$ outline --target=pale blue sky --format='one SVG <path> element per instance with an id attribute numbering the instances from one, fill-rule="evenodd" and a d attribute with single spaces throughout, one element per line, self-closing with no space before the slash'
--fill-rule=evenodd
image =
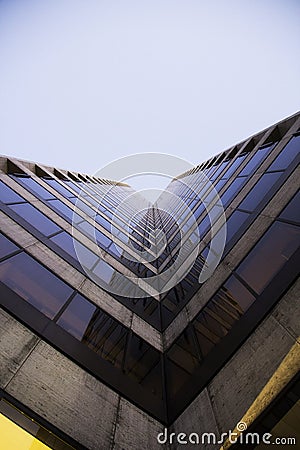
<path id="1" fill-rule="evenodd" d="M 299 56 L 300 2 L 288 0 L 219 1 L 173 0 L 132 1 L 70 0 L 1 0 L 0 6 L 0 153 L 71 170 L 92 173 L 112 160 L 132 153 L 155 152 L 170 153 L 196 164 L 283 118 L 296 112 L 299 107 L 299 87 L 300 71 Z"/>

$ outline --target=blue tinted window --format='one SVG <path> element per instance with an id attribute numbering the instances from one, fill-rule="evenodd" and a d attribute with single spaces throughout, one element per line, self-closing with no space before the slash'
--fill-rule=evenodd
<path id="1" fill-rule="evenodd" d="M 62 232 L 50 238 L 50 240 L 57 244 L 60 247 L 64 250 L 70 255 L 74 258 L 77 259 L 76 253 L 74 248 L 73 239 L 71 235 L 66 232 Z"/>
<path id="2" fill-rule="evenodd" d="M 20 196 L 17 194 L 9 187 L 1 181 L 0 188 L 0 200 L 4 203 L 9 204 L 7 203 L 12 203 L 25 202 L 25 199 Z"/>
<path id="3" fill-rule="evenodd" d="M 58 312 L 70 296 L 73 290 L 66 284 L 27 254 L 20 253 L 0 263 L 0 277 L 2 282 L 7 286 L 14 291 L 27 302 L 39 310 L 48 317 L 52 319 Z"/>
<path id="4" fill-rule="evenodd" d="M 19 248 L 19 247 L 15 245 L 12 241 L 7 238 L 2 234 L 0 234 L 0 258 L 2 258 L 20 249 Z"/>
<path id="5" fill-rule="evenodd" d="M 239 175 L 242 176 L 249 176 L 257 168 L 270 152 L 274 146 L 276 144 L 271 144 L 270 146 L 259 149 L 257 151 L 246 165 Z"/>
<path id="6" fill-rule="evenodd" d="M 81 341 L 94 314 L 97 308 L 90 302 L 80 295 L 76 293 L 76 295 L 59 319 L 57 323 L 69 333 Z"/>
<path id="7" fill-rule="evenodd" d="M 37 197 L 45 200 L 50 199 L 54 199 L 55 197 L 38 183 L 36 181 L 29 177 L 17 175 L 9 175 L 12 176 L 10 177 L 15 179 L 27 189 L 36 195 Z"/>
<path id="8" fill-rule="evenodd" d="M 243 161 L 245 159 L 246 155 L 244 154 L 245 155 L 240 155 L 231 165 L 226 171 L 223 175 L 222 178 L 227 179 L 233 174 Z"/>
<path id="9" fill-rule="evenodd" d="M 283 173 L 279 172 L 280 173 L 265 173 L 258 181 L 239 206 L 239 208 L 244 209 L 249 211 L 253 211 L 264 198 L 265 195 L 269 192 L 270 188 L 274 185 L 281 175 Z"/>
<path id="10" fill-rule="evenodd" d="M 21 217 L 39 231 L 46 236 L 48 236 L 60 230 L 60 227 L 56 225 L 53 221 L 49 219 L 43 214 L 34 207 L 27 203 L 20 204 L 10 205 L 10 209 L 14 211 Z"/>
<path id="11" fill-rule="evenodd" d="M 75 195 L 67 189 L 58 182 L 57 180 L 53 179 L 48 179 L 44 178 L 44 181 L 65 197 L 68 198 L 68 197 L 72 197 Z"/>
<path id="12" fill-rule="evenodd" d="M 235 211 L 230 217 L 227 221 L 227 235 L 226 242 L 229 242 L 232 238 L 239 230 L 240 228 L 245 222 L 248 219 L 249 215 L 248 213 L 240 211 Z"/>
<path id="13" fill-rule="evenodd" d="M 285 170 L 294 159 L 300 152 L 300 135 L 293 137 L 287 144 L 268 169 L 268 171 Z"/>
<path id="14" fill-rule="evenodd" d="M 298 192 L 283 210 L 279 217 L 286 220 L 295 222 L 300 223 L 300 192 Z"/>
<path id="15" fill-rule="evenodd" d="M 237 273 L 245 280 L 250 287 L 260 294 L 299 247 L 300 243 L 300 232 L 299 227 L 287 223 L 279 222 L 275 222 L 255 246 L 237 269 Z"/>
<path id="16" fill-rule="evenodd" d="M 72 222 L 73 214 L 73 210 L 62 202 L 60 200 L 56 199 L 57 200 L 50 200 L 48 201 L 48 205 L 54 209 L 58 214 L 63 216 L 65 218 L 70 222 Z"/>
<path id="17" fill-rule="evenodd" d="M 81 193 L 81 195 L 83 194 L 82 190 L 81 186 L 80 188 L 81 183 L 78 183 L 67 180 L 64 180 L 62 181 L 77 193 Z"/>
<path id="18" fill-rule="evenodd" d="M 245 183 L 246 179 L 241 177 L 242 178 L 237 178 L 227 187 L 226 191 L 222 194 L 221 198 L 224 208 L 228 207 L 227 206 L 232 200 L 240 190 L 243 184 Z"/>
<path id="19" fill-rule="evenodd" d="M 227 160 L 220 164 L 218 168 L 214 174 L 210 177 L 211 180 L 215 180 L 219 175 L 225 168 L 228 164 L 229 162 L 229 160 Z"/>

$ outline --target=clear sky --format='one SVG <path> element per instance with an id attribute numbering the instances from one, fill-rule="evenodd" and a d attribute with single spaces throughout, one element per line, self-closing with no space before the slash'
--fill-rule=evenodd
<path id="1" fill-rule="evenodd" d="M 298 110 L 300 70 L 299 54 L 300 28 L 300 2 L 289 0 L 216 1 L 186 0 L 18 0 L 1 0 L 0 5 L 0 153 L 34 161 L 66 169 L 91 173 L 114 159 L 134 153 L 153 152 L 167 153 L 182 157 L 196 164 L 225 149 Z"/>

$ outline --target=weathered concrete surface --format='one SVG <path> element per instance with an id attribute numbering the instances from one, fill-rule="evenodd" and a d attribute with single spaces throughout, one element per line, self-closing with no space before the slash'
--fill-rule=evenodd
<path id="1" fill-rule="evenodd" d="M 189 406 L 174 423 L 168 433 L 175 432 L 177 437 L 179 433 L 186 433 L 188 438 L 183 438 L 189 442 L 189 436 L 193 442 L 197 442 L 195 437 L 190 434 L 196 432 L 200 439 L 200 443 L 198 446 L 192 443 L 184 444 L 172 444 L 170 449 L 174 449 L 184 448 L 190 450 L 197 448 L 212 450 L 217 450 L 221 446 L 217 444 L 213 444 L 213 437 L 210 437 L 211 441 L 208 441 L 208 436 L 203 436 L 203 433 L 214 433 L 217 439 L 219 439 L 219 432 L 210 400 L 207 389 L 204 389 L 200 394 Z M 202 442 L 202 435 L 203 437 L 203 445 Z"/>
<path id="2" fill-rule="evenodd" d="M 113 424 L 116 413 L 119 396 L 47 344 L 41 341 L 6 387 L 6 391 L 61 430 L 90 449 L 106 449 L 110 446 Z"/>
<path id="3" fill-rule="evenodd" d="M 14 319 L 4 311 L 0 309 L 0 384 L 1 388 L 5 388 L 14 375 L 26 359 L 38 342 L 38 338 L 31 332 Z"/>
<path id="4" fill-rule="evenodd" d="M 163 431 L 163 427 L 161 424 L 133 405 L 126 400 L 122 398 L 120 402 L 112 448 L 114 450 L 128 450 L 133 449 L 140 450 L 144 449 L 153 450 L 161 450 L 170 448 L 167 446 L 158 444 L 157 439 L 157 434 Z"/>
<path id="5" fill-rule="evenodd" d="M 298 279 L 291 288 L 282 299 L 279 303 L 274 309 L 272 315 L 300 345 L 300 279 Z"/>
<path id="6" fill-rule="evenodd" d="M 1 386 L 7 392 L 62 431 L 91 450 L 101 450 L 118 449 L 131 450 L 169 448 L 158 445 L 156 437 L 158 433 L 162 431 L 162 425 L 89 374 L 45 342 L 4 311 L 0 311 L 0 358 L 1 374 L 0 378 Z"/>
<path id="7" fill-rule="evenodd" d="M 240 349 L 226 365 L 216 376 L 210 384 L 208 390 L 209 390 L 218 425 L 221 432 L 225 432 L 233 428 L 243 416 L 280 364 L 295 342 L 288 332 L 271 316 L 251 335 L 251 336 Z"/>

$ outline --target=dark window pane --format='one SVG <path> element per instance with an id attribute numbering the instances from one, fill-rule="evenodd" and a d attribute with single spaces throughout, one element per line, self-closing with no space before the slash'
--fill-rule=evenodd
<path id="1" fill-rule="evenodd" d="M 135 335 L 131 335 L 127 356 L 126 359 L 125 370 L 128 376 L 141 383 L 147 375 L 157 364 L 160 358 L 160 353 L 141 338 Z"/>
<path id="2" fill-rule="evenodd" d="M 0 263 L 0 278 L 3 283 L 18 294 L 21 297 L 51 319 L 55 316 L 70 296 L 73 291 L 70 287 L 28 255 L 24 253 L 20 253 Z"/>
<path id="3" fill-rule="evenodd" d="M 223 204 L 223 205 L 225 209 L 228 205 L 240 190 L 246 180 L 246 178 L 242 177 L 241 178 L 237 178 L 228 186 L 226 190 L 221 197 L 221 200 Z"/>
<path id="4" fill-rule="evenodd" d="M 102 311 L 97 308 L 90 321 L 82 338 L 82 342 L 84 343 L 94 351 L 101 357 L 109 362 L 118 368 L 122 367 L 127 332 L 126 328 L 121 325 Z"/>
<path id="5" fill-rule="evenodd" d="M 270 146 L 259 149 L 257 151 L 252 157 L 241 172 L 240 172 L 239 176 L 248 176 L 253 173 L 256 168 L 257 168 L 270 152 L 274 147 L 277 143 L 273 144 L 270 144 Z"/>
<path id="6" fill-rule="evenodd" d="M 229 218 L 227 221 L 227 231 L 226 242 L 228 243 L 239 230 L 248 218 L 249 217 L 249 213 L 244 212 L 240 211 L 235 211 Z"/>
<path id="7" fill-rule="evenodd" d="M 57 322 L 59 326 L 60 326 L 79 340 L 81 341 L 94 314 L 96 310 L 96 306 L 95 306 L 90 302 L 80 295 L 76 293 L 76 295 L 66 309 Z"/>
<path id="8" fill-rule="evenodd" d="M 9 175 L 31 192 L 33 193 L 39 198 L 46 200 L 50 199 L 54 199 L 55 197 L 48 191 L 37 182 L 31 178 L 27 176 L 21 175 Z"/>
<path id="9" fill-rule="evenodd" d="M 60 227 L 56 225 L 53 221 L 47 218 L 44 214 L 39 211 L 33 206 L 28 203 L 24 203 L 22 204 L 10 205 L 10 209 L 14 211 L 27 222 L 39 231 L 46 236 L 48 236 L 60 230 Z"/>
<path id="10" fill-rule="evenodd" d="M 168 353 L 168 357 L 179 366 L 187 371 L 192 374 L 194 372 L 195 368 L 199 366 L 199 361 L 195 341 L 193 338 L 191 328 L 187 328 L 182 335 L 176 341 L 171 347 Z"/>
<path id="11" fill-rule="evenodd" d="M 72 197 L 75 195 L 67 189 L 56 180 L 55 179 L 51 179 L 43 178 L 43 180 L 58 192 L 64 196 L 65 198 Z"/>
<path id="12" fill-rule="evenodd" d="M 282 212 L 279 217 L 286 220 L 295 222 L 300 223 L 300 192 L 298 192 L 288 204 Z"/>
<path id="13" fill-rule="evenodd" d="M 281 222 L 275 222 L 240 265 L 236 271 L 259 295 L 263 290 L 269 284 L 279 271 L 298 248 L 300 243 L 300 236 L 299 227 Z"/>
<path id="14" fill-rule="evenodd" d="M 25 199 L 17 194 L 9 187 L 1 181 L 0 184 L 0 200 L 4 203 L 8 204 L 10 203 L 14 203 L 25 202 Z"/>
<path id="15" fill-rule="evenodd" d="M 166 379 L 168 380 L 166 384 L 166 388 L 168 393 L 169 400 L 171 400 L 176 394 L 190 379 L 190 374 L 182 368 L 170 360 L 171 359 L 166 358 L 165 361 Z"/>
<path id="16" fill-rule="evenodd" d="M 265 173 L 258 181 L 240 204 L 238 208 L 243 209 L 250 211 L 254 211 L 259 204 L 269 192 L 271 188 L 276 182 L 283 173 L 279 172 L 277 173 Z"/>
<path id="17" fill-rule="evenodd" d="M 12 241 L 7 238 L 2 234 L 0 234 L 0 258 L 2 258 L 20 249 L 19 248 L 19 247 L 15 245 Z"/>
<path id="18" fill-rule="evenodd" d="M 220 290 L 218 294 L 219 300 L 218 298 L 219 305 L 225 309 L 230 310 L 231 314 L 237 318 L 244 312 L 248 309 L 255 300 L 255 298 L 245 286 L 233 275 L 226 281 L 226 282 Z"/>
<path id="19" fill-rule="evenodd" d="M 268 171 L 283 170 L 285 170 L 294 159 L 300 152 L 300 135 L 293 137 L 287 144 L 268 169 Z"/>

